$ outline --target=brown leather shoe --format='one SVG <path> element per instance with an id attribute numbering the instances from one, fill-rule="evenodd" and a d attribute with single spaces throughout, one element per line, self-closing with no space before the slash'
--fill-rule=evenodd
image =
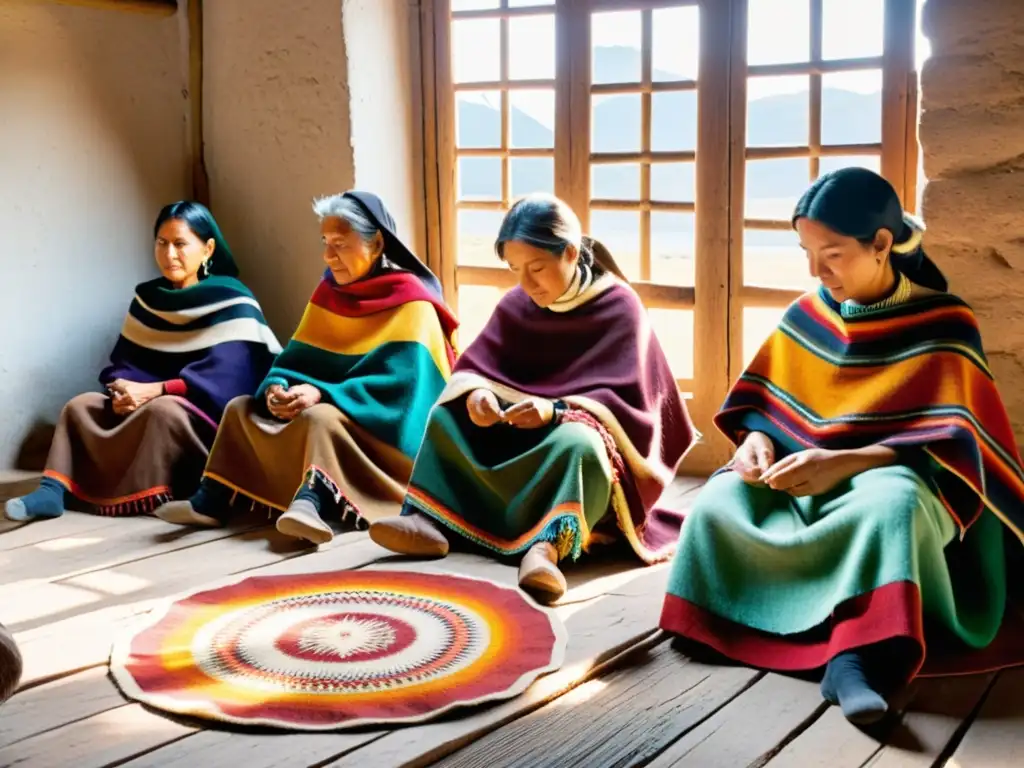
<path id="1" fill-rule="evenodd" d="M 557 565 L 557 551 L 549 542 L 538 542 L 527 551 L 520 564 L 518 578 L 519 586 L 541 604 L 547 605 L 555 602 L 563 596 L 567 589 L 566 579 Z"/>
<path id="2" fill-rule="evenodd" d="M 371 524 L 369 534 L 371 540 L 388 550 L 401 554 L 423 557 L 445 557 L 449 551 L 449 543 L 445 535 L 431 519 L 419 513 L 388 518 Z"/>

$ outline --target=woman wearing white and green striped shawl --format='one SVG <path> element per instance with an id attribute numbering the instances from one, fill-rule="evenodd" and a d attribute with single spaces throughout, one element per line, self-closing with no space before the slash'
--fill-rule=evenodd
<path id="1" fill-rule="evenodd" d="M 60 517 L 69 496 L 81 506 L 107 516 L 146 513 L 165 500 L 191 494 L 197 486 L 224 407 L 232 398 L 255 391 L 280 347 L 251 292 L 237 278 L 238 271 L 228 247 L 211 213 L 199 203 L 183 201 L 164 207 L 154 226 L 155 257 L 163 277 L 138 285 L 109 364 L 99 376 L 106 393 L 86 393 L 71 399 L 60 415 L 40 488 L 27 496 L 8 501 L 4 507 L 7 518 L 20 521 Z"/>

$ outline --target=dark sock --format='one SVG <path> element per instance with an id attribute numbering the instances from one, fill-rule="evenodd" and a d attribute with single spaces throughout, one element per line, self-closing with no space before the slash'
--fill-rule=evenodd
<path id="1" fill-rule="evenodd" d="M 38 489 L 23 497 L 9 500 L 4 508 L 8 518 L 14 520 L 51 519 L 62 516 L 64 509 L 65 487 L 55 480 L 45 476 L 41 481 Z"/>
<path id="2" fill-rule="evenodd" d="M 294 497 L 293 501 L 305 500 L 311 503 L 316 513 L 322 517 L 324 509 L 331 509 L 335 504 L 335 499 L 333 495 L 322 482 L 315 481 L 312 488 L 308 482 L 303 484 Z"/>
<path id="3" fill-rule="evenodd" d="M 203 479 L 196 492 L 189 500 L 194 510 L 203 515 L 222 521 L 227 518 L 233 493 L 231 489 L 213 480 Z"/>
<path id="4" fill-rule="evenodd" d="M 888 709 L 886 701 L 872 686 L 865 655 L 857 651 L 850 651 L 838 655 L 828 663 L 821 685 L 822 696 L 827 700 L 840 706 L 845 717 L 853 723 L 866 724 L 876 722 L 884 716 Z"/>

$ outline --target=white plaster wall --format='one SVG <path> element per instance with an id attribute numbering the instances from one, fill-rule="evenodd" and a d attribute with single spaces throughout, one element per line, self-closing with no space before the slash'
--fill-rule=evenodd
<path id="1" fill-rule="evenodd" d="M 323 269 L 317 220 L 311 210 L 312 197 L 346 190 L 354 185 L 345 53 L 340 0 L 214 0 L 204 4 L 204 123 L 205 151 L 213 209 L 237 257 L 247 283 L 259 297 L 270 323 L 282 340 L 290 336 Z"/>
<path id="2" fill-rule="evenodd" d="M 16 0 L 0 2 L 0 363 L 0 469 L 11 466 L 21 441 L 33 422 L 52 422 L 70 396 L 93 387 L 116 336 L 136 283 L 156 274 L 152 253 L 152 222 L 162 204 L 187 196 L 190 186 L 186 156 L 185 116 L 188 108 L 180 58 L 179 19 Z"/>
<path id="3" fill-rule="evenodd" d="M 356 185 L 380 195 L 391 211 L 407 244 L 426 262 L 423 165 L 422 94 L 420 73 L 419 3 L 415 0 L 343 0 L 343 17 L 345 44 L 348 56 L 348 73 Z"/>

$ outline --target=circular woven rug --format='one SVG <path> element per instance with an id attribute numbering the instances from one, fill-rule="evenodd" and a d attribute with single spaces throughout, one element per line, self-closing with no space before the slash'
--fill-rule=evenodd
<path id="1" fill-rule="evenodd" d="M 164 711 L 236 723 L 302 730 L 338 729 L 356 726 L 421 722 L 453 708 L 516 696 L 541 674 L 558 669 L 563 659 L 566 632 L 555 615 L 536 606 L 518 590 L 481 579 L 445 574 L 372 570 L 251 577 L 175 599 L 147 615 L 143 626 L 114 644 L 110 671 L 127 697 Z"/>

